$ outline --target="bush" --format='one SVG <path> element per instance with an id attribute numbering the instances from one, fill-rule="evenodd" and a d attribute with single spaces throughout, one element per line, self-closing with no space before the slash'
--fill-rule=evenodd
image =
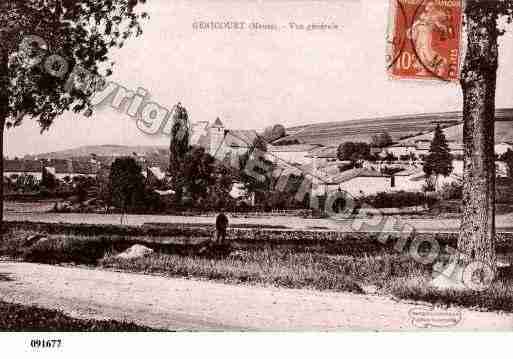
<path id="1" fill-rule="evenodd" d="M 108 250 L 112 247 L 113 243 L 106 238 L 93 238 L 83 239 L 74 237 L 65 236 L 61 237 L 50 238 L 45 241 L 37 243 L 26 249 L 23 255 L 23 259 L 30 262 L 45 263 L 51 264 L 71 262 L 85 264 L 95 264 L 97 260 L 103 257 Z"/>
<path id="2" fill-rule="evenodd" d="M 462 199 L 462 193 L 463 187 L 462 183 L 458 182 L 450 182 L 452 183 L 447 183 L 443 185 L 441 189 L 438 192 L 439 197 L 444 200 L 457 200 Z"/>
<path id="3" fill-rule="evenodd" d="M 60 311 L 9 303 L 0 301 L 0 331 L 56 331 L 60 332 L 69 331 L 122 331 L 126 332 L 139 331 L 153 331 L 153 329 L 137 325 L 133 323 L 121 322 L 110 320 L 101 320 L 77 319 L 69 316 Z"/>
<path id="4" fill-rule="evenodd" d="M 412 192 L 400 191 L 398 192 L 381 192 L 374 195 L 364 197 L 358 200 L 375 208 L 392 208 L 425 205 L 432 206 L 437 200 L 428 196 L 421 192 Z"/>

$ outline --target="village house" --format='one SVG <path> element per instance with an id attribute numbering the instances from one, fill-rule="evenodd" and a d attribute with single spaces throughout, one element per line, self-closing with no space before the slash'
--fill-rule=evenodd
<path id="1" fill-rule="evenodd" d="M 303 144 L 295 144 L 291 145 L 274 146 L 269 145 L 267 149 L 270 154 L 272 154 L 273 162 L 286 162 L 292 164 L 304 165 L 311 162 L 311 151 L 322 146 L 317 145 Z"/>
<path id="2" fill-rule="evenodd" d="M 33 176 L 36 182 L 41 181 L 42 175 L 43 165 L 41 161 L 35 160 L 30 160 L 14 159 L 12 160 L 4 159 L 4 177 L 15 181 L 18 177 L 25 176 Z"/>
<path id="3" fill-rule="evenodd" d="M 509 150 L 513 150 L 513 146 L 511 143 L 507 142 L 502 142 L 494 145 L 496 146 L 494 147 L 496 155 L 502 155 L 508 151 Z"/>
<path id="4" fill-rule="evenodd" d="M 426 179 L 425 174 L 422 167 L 411 167 L 393 175 L 395 184 L 393 191 L 423 192 L 426 184 Z M 436 190 L 440 190 L 444 185 L 452 183 L 457 183 L 462 181 L 462 177 L 454 172 L 453 172 L 448 176 L 440 175 L 436 182 Z"/>
<path id="5" fill-rule="evenodd" d="M 71 180 L 76 177 L 96 177 L 98 169 L 95 165 L 90 162 L 86 161 L 74 161 L 70 159 L 48 159 L 50 160 L 43 161 L 44 167 L 58 179 L 62 181 L 63 180 Z"/>
<path id="6" fill-rule="evenodd" d="M 431 145 L 431 141 L 426 139 L 420 139 L 413 142 L 403 142 L 386 147 L 381 151 L 380 156 L 384 157 L 388 154 L 393 154 L 395 157 L 400 158 L 405 156 L 409 156 L 413 155 L 418 158 L 422 158 L 428 155 Z M 457 158 L 461 158 L 463 155 L 463 144 L 452 141 L 447 141 L 447 142 L 451 155 Z"/>
<path id="7" fill-rule="evenodd" d="M 212 125 L 208 127 L 207 135 L 200 139 L 199 145 L 205 148 L 209 154 L 220 160 L 224 160 L 227 156 L 235 158 L 247 152 L 252 147 L 255 140 L 258 136 L 257 132 L 253 130 L 231 130 L 226 128 L 219 118 L 217 118 Z"/>
<path id="8" fill-rule="evenodd" d="M 337 152 L 338 148 L 337 146 L 321 146 L 311 149 L 305 157 L 311 160 L 316 159 L 317 165 L 321 166 L 331 162 L 339 161 L 338 160 Z"/>
<path id="9" fill-rule="evenodd" d="M 325 184 L 326 192 L 331 192 L 340 190 L 348 193 L 355 197 L 367 196 L 376 194 L 380 192 L 387 192 L 393 189 L 394 185 L 391 177 L 380 172 L 362 168 L 355 168 L 343 172 L 338 175 L 333 177 L 330 182 Z"/>

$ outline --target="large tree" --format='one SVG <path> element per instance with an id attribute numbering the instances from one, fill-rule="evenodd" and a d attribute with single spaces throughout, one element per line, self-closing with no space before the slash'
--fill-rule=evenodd
<path id="1" fill-rule="evenodd" d="M 382 132 L 384 133 L 379 133 L 372 136 L 371 141 L 371 145 L 375 147 L 381 147 L 379 148 L 390 146 L 393 142 L 392 138 L 388 132 Z"/>
<path id="2" fill-rule="evenodd" d="M 192 205 L 198 208 L 205 209 L 217 209 L 230 204 L 230 192 L 232 187 L 233 181 L 230 168 L 226 166 L 220 161 L 218 161 L 202 147 L 197 146 L 193 146 L 186 155 L 182 165 L 181 176 L 183 177 L 184 187 L 192 201 Z"/>
<path id="3" fill-rule="evenodd" d="M 130 211 L 133 211 L 145 208 L 146 204 L 144 178 L 140 165 L 131 157 L 123 157 L 121 158 L 117 158 L 113 163 L 110 171 L 109 182 L 111 190 L 111 201 L 113 205 L 122 210 L 123 214 Z"/>
<path id="4" fill-rule="evenodd" d="M 190 138 L 191 132 L 188 111 L 179 103 L 173 108 L 170 148 L 169 171 L 172 179 L 171 184 L 172 187 L 175 192 L 175 205 L 181 205 L 182 203 L 183 191 L 186 184 L 182 173 L 184 161 L 187 153 L 190 149 Z"/>
<path id="5" fill-rule="evenodd" d="M 239 167 L 240 171 L 239 175 L 241 183 L 242 183 L 247 194 L 253 196 L 255 204 L 263 204 L 271 189 L 272 182 L 273 164 L 267 157 L 267 144 L 264 139 L 260 137 L 256 137 L 251 147 L 249 147 L 248 151 L 239 157 Z"/>
<path id="6" fill-rule="evenodd" d="M 483 1 L 475 0 L 466 0 L 465 16 L 467 48 L 460 80 L 463 94 L 463 122 L 464 162 L 463 213 L 457 249 L 462 253 L 465 261 L 479 261 L 488 265 L 494 272 L 496 268 L 495 243 L 495 172 L 494 149 L 495 94 L 498 63 L 498 37 L 502 34 L 498 27 L 498 21 L 501 16 L 507 16 L 511 22 L 513 2 L 506 0 Z"/>
<path id="7" fill-rule="evenodd" d="M 337 150 L 337 158 L 342 161 L 351 161 L 355 164 L 357 161 L 366 160 L 370 158 L 370 145 L 364 142 L 347 142 L 340 144 Z"/>
<path id="8" fill-rule="evenodd" d="M 25 118 L 36 119 L 43 130 L 48 129 L 55 118 L 67 111 L 92 113 L 91 97 L 94 92 L 91 87 L 71 86 L 76 81 L 92 81 L 84 78 L 84 71 L 79 79 L 73 77 L 77 74 L 71 70 L 81 67 L 97 79 L 112 72 L 112 66 L 108 56 L 110 48 L 123 46 L 125 40 L 132 36 L 142 34 L 140 20 L 148 15 L 137 10 L 136 6 L 146 0 L 2 0 L 0 4 L 0 174 L 3 178 L 3 137 L 5 128 L 16 126 Z M 0 187 L 0 227 L 3 219 L 3 188 Z"/>

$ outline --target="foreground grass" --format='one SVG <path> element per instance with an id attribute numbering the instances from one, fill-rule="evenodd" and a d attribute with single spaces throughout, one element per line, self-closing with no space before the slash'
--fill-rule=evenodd
<path id="1" fill-rule="evenodd" d="M 252 283 L 290 288 L 307 288 L 321 290 L 346 291 L 356 293 L 364 293 L 362 286 L 373 285 L 379 288 L 383 288 L 390 278 L 410 275 L 414 273 L 419 276 L 424 274 L 425 268 L 411 261 L 405 260 L 398 255 L 384 254 L 380 256 L 366 256 L 362 257 L 340 256 L 307 252 L 298 252 L 288 249 L 267 249 L 262 250 L 242 251 L 236 251 L 226 258 L 211 258 L 189 257 L 156 253 L 138 259 L 125 259 L 110 255 L 100 261 L 99 265 L 105 268 L 119 269 L 134 272 L 150 273 L 220 280 L 230 283 Z"/>
<path id="2" fill-rule="evenodd" d="M 139 326 L 133 323 L 120 322 L 111 320 L 100 321 L 96 320 L 86 320 L 73 318 L 66 315 L 59 311 L 44 309 L 36 307 L 17 304 L 7 303 L 0 300 L 0 331 L 42 331 L 47 332 L 56 331 L 60 332 L 73 331 L 88 331 L 117 332 L 152 331 L 153 329 L 146 327 Z"/>
<path id="3" fill-rule="evenodd" d="M 404 299 L 419 300 L 444 305 L 455 305 L 486 310 L 513 312 L 513 273 L 501 275 L 491 287 L 481 292 L 440 290 L 430 286 L 432 267 L 415 263 L 410 257 L 376 245 L 370 234 L 366 242 L 363 234 L 358 234 L 357 240 L 338 240 L 342 245 L 335 246 L 328 241 L 309 246 L 297 239 L 291 241 L 259 242 L 247 247 L 239 247 L 227 255 L 215 256 L 198 255 L 194 242 L 197 237 L 187 237 L 187 242 L 180 245 L 153 247 L 155 252 L 145 257 L 134 259 L 122 259 L 115 255 L 135 242 L 146 244 L 153 239 L 158 244 L 167 237 L 116 235 L 95 235 L 49 234 L 47 240 L 41 243 L 31 243 L 27 239 L 35 232 L 15 230 L 10 233 L 7 241 L 0 245 L 0 254 L 15 256 L 31 262 L 46 263 L 70 263 L 95 265 L 103 268 L 162 275 L 214 280 L 237 284 L 244 283 L 275 286 L 289 288 L 302 288 L 359 293 L 372 292 Z M 295 232 L 286 232 L 287 236 L 296 236 Z M 502 248 L 510 248 L 508 244 Z"/>
<path id="4" fill-rule="evenodd" d="M 513 313 L 513 282 L 509 279 L 496 280 L 489 288 L 483 291 L 465 290 L 438 289 L 431 286 L 429 283 L 430 278 L 425 276 L 421 277 L 412 276 L 408 278 L 399 280 L 395 277 L 390 283 L 390 293 L 398 298 L 429 302 L 435 304 L 447 306 L 454 305 L 475 309 L 490 311 L 501 311 Z"/>

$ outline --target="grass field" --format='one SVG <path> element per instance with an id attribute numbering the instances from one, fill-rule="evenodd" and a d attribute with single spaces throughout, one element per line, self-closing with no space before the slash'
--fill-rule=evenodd
<path id="1" fill-rule="evenodd" d="M 292 288 L 302 288 L 359 293 L 371 292 L 386 295 L 448 305 L 453 304 L 487 310 L 501 310 L 513 312 L 513 273 L 503 273 L 489 289 L 479 292 L 470 290 L 460 291 L 443 291 L 431 287 L 432 266 L 416 263 L 406 253 L 398 253 L 376 241 L 376 235 L 365 233 L 352 234 L 321 232 L 304 232 L 304 239 L 301 232 L 259 231 L 242 231 L 234 233 L 248 238 L 230 237 L 234 240 L 232 253 L 201 253 L 197 250 L 202 247 L 200 234 L 207 229 L 174 227 L 158 228 L 133 228 L 108 226 L 92 229 L 85 226 L 72 227 L 52 225 L 47 226 L 39 225 L 39 231 L 24 230 L 12 225 L 6 239 L 0 246 L 0 254 L 19 258 L 26 261 L 51 264 L 62 263 L 86 264 L 100 268 L 159 275 L 206 279 L 238 284 L 242 283 Z M 122 259 L 115 255 L 137 242 L 153 248 L 155 252 L 142 258 Z M 435 236 L 442 246 L 455 240 L 455 234 L 419 234 L 419 236 Z M 502 236 L 498 247 L 502 254 L 511 253 L 511 238 Z M 26 239 L 45 228 L 48 232 L 46 241 L 33 243 Z M 392 246 L 396 241 L 390 240 Z"/>
<path id="2" fill-rule="evenodd" d="M 394 141 L 423 134 L 431 133 L 423 136 L 431 139 L 433 130 L 438 122 L 443 127 L 455 126 L 462 121 L 462 112 L 444 112 L 441 113 L 417 114 L 376 118 L 351 120 L 321 123 L 293 127 L 286 129 L 289 136 L 284 139 L 289 141 L 296 139 L 303 143 L 310 143 L 337 146 L 346 141 L 353 141 L 356 137 L 360 141 L 365 141 L 369 142 L 374 134 L 388 132 Z M 511 121 L 513 112 L 511 109 L 496 109 L 496 143 L 513 140 L 513 122 Z M 449 139 L 455 139 L 460 143 L 462 138 L 461 127 L 449 131 Z"/>

